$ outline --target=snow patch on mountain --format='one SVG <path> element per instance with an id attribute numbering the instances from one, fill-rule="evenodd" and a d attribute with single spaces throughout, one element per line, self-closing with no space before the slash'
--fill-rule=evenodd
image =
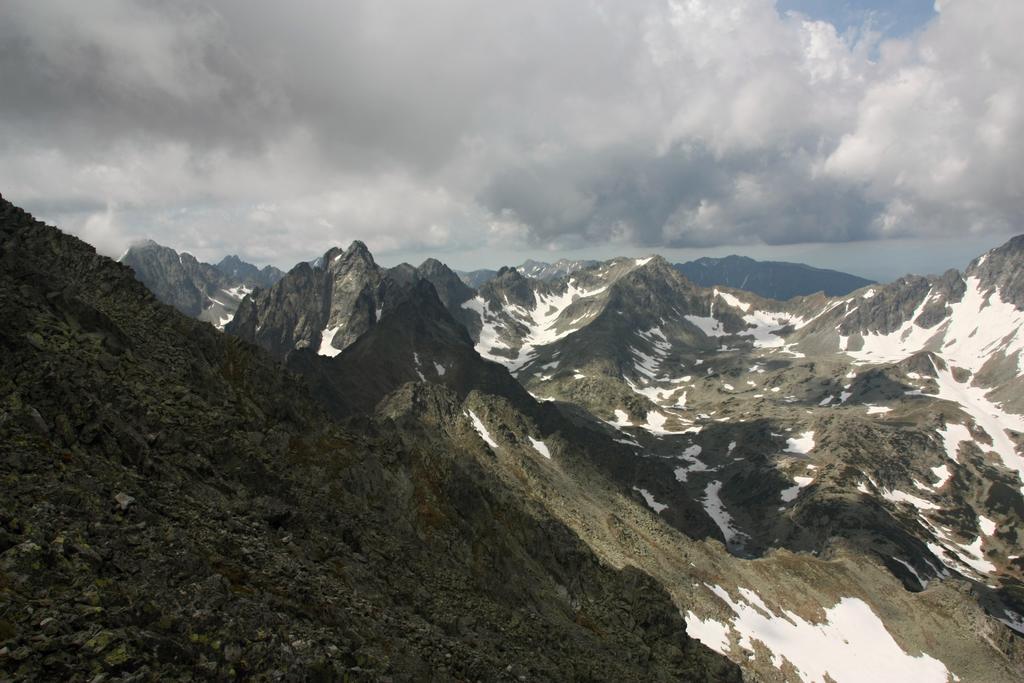
<path id="1" fill-rule="evenodd" d="M 719 495 L 723 485 L 722 481 L 712 481 L 707 484 L 704 493 L 704 497 L 701 502 L 705 510 L 722 532 L 728 546 L 742 546 L 748 535 L 736 528 L 732 517 L 727 511 Z"/>
<path id="2" fill-rule="evenodd" d="M 328 327 L 321 332 L 321 343 L 317 352 L 319 355 L 331 357 L 337 356 L 341 351 L 333 347 L 331 343 L 334 337 L 342 326 L 339 325 L 332 328 Z"/>
<path id="3" fill-rule="evenodd" d="M 938 510 L 940 507 L 932 502 L 896 489 L 882 492 L 882 497 L 891 502 L 900 503 L 907 503 L 922 511 Z"/>
<path id="4" fill-rule="evenodd" d="M 780 495 L 782 502 L 790 502 L 796 499 L 801 489 L 813 483 L 814 479 L 813 477 L 800 476 L 794 476 L 795 485 L 787 488 L 781 491 Z"/>
<path id="5" fill-rule="evenodd" d="M 466 414 L 470 419 L 475 430 L 485 443 L 493 449 L 497 449 L 498 445 L 494 440 L 484 424 L 476 414 L 471 410 L 467 410 Z"/>
<path id="6" fill-rule="evenodd" d="M 687 482 L 689 473 L 694 472 L 712 471 L 718 468 L 709 468 L 706 463 L 698 459 L 702 451 L 702 446 L 694 444 L 686 448 L 679 457 L 689 463 L 689 465 L 675 468 L 674 475 L 677 481 L 683 483 Z"/>
<path id="7" fill-rule="evenodd" d="M 669 507 L 666 505 L 658 502 L 650 492 L 645 489 L 633 486 L 633 488 L 641 494 L 647 504 L 655 513 L 659 513 Z"/>
<path id="8" fill-rule="evenodd" d="M 834 606 L 825 609 L 825 620 L 820 623 L 813 623 L 788 610 L 772 611 L 756 592 L 743 588 L 737 589 L 742 598 L 733 598 L 722 586 L 708 586 L 736 616 L 724 623 L 713 619 L 700 619 L 690 611 L 686 616 L 687 630 L 704 644 L 722 654 L 730 654 L 731 634 L 736 634 L 738 648 L 754 655 L 753 641 L 759 641 L 770 651 L 772 664 L 778 669 L 786 659 L 796 668 L 801 680 L 807 683 L 824 683 L 827 679 L 840 683 L 871 683 L 875 681 L 914 681 L 922 683 L 947 683 L 951 674 L 940 661 L 925 653 L 915 657 L 908 654 L 900 647 L 868 604 L 858 598 L 843 597 Z"/>
<path id="9" fill-rule="evenodd" d="M 909 571 L 915 578 L 922 589 L 927 588 L 929 582 L 921 576 L 915 568 L 910 564 L 899 558 L 892 556 L 893 560 L 901 565 Z"/>
<path id="10" fill-rule="evenodd" d="M 806 431 L 796 437 L 791 437 L 787 439 L 786 452 L 801 454 L 808 454 L 815 446 L 814 431 Z"/>
<path id="11" fill-rule="evenodd" d="M 553 343 L 578 330 L 581 317 L 559 330 L 557 324 L 565 309 L 578 300 L 593 297 L 605 291 L 607 286 L 586 290 L 577 286 L 574 279 L 567 282 L 564 292 L 546 295 L 539 293 L 534 293 L 534 307 L 530 309 L 507 303 L 503 312 L 528 329 L 514 357 L 493 354 L 494 349 L 511 349 L 510 345 L 500 339 L 500 332 L 504 325 L 499 315 L 490 309 L 489 305 L 479 295 L 463 303 L 462 307 L 475 312 L 480 316 L 482 327 L 476 347 L 481 356 L 503 364 L 515 373 L 535 357 L 540 347 Z"/>
<path id="12" fill-rule="evenodd" d="M 995 534 L 997 527 L 996 523 L 992 520 L 979 514 L 978 521 L 979 528 L 985 536 L 991 537 Z"/>
<path id="13" fill-rule="evenodd" d="M 1002 299 L 998 288 L 984 289 L 978 277 L 970 276 L 964 280 L 965 291 L 959 302 L 948 303 L 949 313 L 941 323 L 931 328 L 923 328 L 915 322 L 929 303 L 933 302 L 938 295 L 931 289 L 901 327 L 889 333 L 865 333 L 861 335 L 863 343 L 859 350 L 842 349 L 850 356 L 862 363 L 896 362 L 926 348 L 936 349 L 948 362 L 976 373 L 995 355 L 1001 353 L 1008 357 L 1017 354 L 1018 372 L 1024 372 L 1024 312 Z"/>
<path id="14" fill-rule="evenodd" d="M 938 368 L 933 362 L 939 392 L 932 395 L 938 398 L 956 403 L 974 420 L 975 424 L 987 433 L 992 442 L 991 448 L 979 443 L 980 448 L 994 451 L 1001 459 L 1005 467 L 1017 473 L 1020 480 L 1024 482 L 1024 458 L 1018 452 L 1015 444 L 1005 430 L 1024 431 L 1024 416 L 1008 413 L 997 404 L 989 400 L 984 389 L 964 383 L 957 382 L 950 370 Z M 973 440 L 968 433 L 966 438 L 960 440 Z M 947 454 L 951 453 L 949 444 L 947 441 Z M 956 431 L 954 435 L 962 435 L 963 431 Z M 1024 492 L 1024 483 L 1020 489 Z"/>
<path id="15" fill-rule="evenodd" d="M 969 429 L 965 425 L 955 424 L 947 424 L 945 428 L 937 431 L 943 441 L 946 453 L 948 458 L 955 462 L 959 461 L 958 456 L 960 443 L 974 441 Z"/>
<path id="16" fill-rule="evenodd" d="M 542 440 L 538 440 L 528 435 L 528 440 L 530 441 L 531 445 L 536 451 L 547 459 L 551 459 L 550 451 L 547 445 Z"/>

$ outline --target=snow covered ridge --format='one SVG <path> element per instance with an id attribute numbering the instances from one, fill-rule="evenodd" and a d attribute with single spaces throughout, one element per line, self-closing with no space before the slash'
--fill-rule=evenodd
<path id="1" fill-rule="evenodd" d="M 893 638 L 879 618 L 866 603 L 857 598 L 843 597 L 833 606 L 825 609 L 825 620 L 821 623 L 813 623 L 788 610 L 777 613 L 768 607 L 757 593 L 747 588 L 738 588 L 739 598 L 733 598 L 723 587 L 706 585 L 734 615 L 722 621 L 711 617 L 701 618 L 691 611 L 686 614 L 687 632 L 715 651 L 727 655 L 737 649 L 756 657 L 753 641 L 758 641 L 769 650 L 773 667 L 780 668 L 786 660 L 795 667 L 801 680 L 807 683 L 824 683 L 829 680 L 839 683 L 877 683 L 881 681 L 912 681 L 916 683 L 947 683 L 950 679 L 957 680 L 940 661 L 925 653 L 915 657 L 906 653 Z"/>
<path id="2" fill-rule="evenodd" d="M 482 357 L 504 364 L 513 372 L 519 370 L 536 356 L 538 348 L 555 342 L 580 329 L 583 318 L 570 321 L 558 329 L 561 316 L 569 306 L 579 300 L 593 297 L 607 290 L 607 285 L 588 290 L 579 287 L 570 278 L 563 293 L 546 295 L 535 293 L 533 309 L 529 309 L 507 302 L 501 312 L 493 311 L 484 299 L 478 296 L 463 303 L 462 307 L 475 312 L 480 316 L 482 328 L 475 348 Z M 512 346 L 502 338 L 502 333 L 508 324 L 503 315 L 508 317 L 527 329 L 513 357 L 494 353 L 495 349 L 512 351 Z"/>
<path id="3" fill-rule="evenodd" d="M 938 324 L 930 328 L 922 327 L 916 322 L 926 307 L 939 300 L 940 293 L 933 287 L 901 327 L 887 334 L 869 332 L 859 334 L 862 341 L 860 348 L 849 349 L 849 337 L 843 337 L 840 349 L 859 362 L 868 363 L 895 362 L 924 349 L 934 349 L 955 366 L 964 368 L 976 373 L 990 360 L 999 355 L 1007 357 L 1017 356 L 1017 370 L 1020 375 L 1024 371 L 1024 312 L 1004 300 L 997 287 L 985 288 L 978 277 L 970 276 L 964 280 L 965 290 L 959 301 L 947 303 L 948 315 Z"/>

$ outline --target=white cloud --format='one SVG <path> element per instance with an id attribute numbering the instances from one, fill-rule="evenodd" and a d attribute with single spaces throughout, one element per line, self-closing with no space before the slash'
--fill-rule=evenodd
<path id="1" fill-rule="evenodd" d="M 1024 141 L 1024 58 L 1012 28 L 1024 20 L 1024 4 L 991 2 L 944 2 L 939 17 L 914 42 L 895 45 L 878 66 L 879 77 L 867 84 L 859 103 L 857 120 L 825 162 L 825 172 L 839 179 L 862 183 L 869 195 L 887 206 L 877 219 L 883 232 L 913 234 L 924 231 L 947 232 L 1020 229 L 1024 200 L 1021 163 Z"/>
<path id="2" fill-rule="evenodd" d="M 463 0 L 421 2 L 190 2 L 173 6 L 122 0 L 14 4 L 0 28 L 0 76 L 6 87 L 0 106 L 0 192 L 115 252 L 134 236 L 147 235 L 210 259 L 229 251 L 285 265 L 358 237 L 377 251 L 474 249 L 533 244 L 556 250 L 608 241 L 648 246 L 784 243 L 1019 229 L 1024 207 L 1021 174 L 1024 53 L 1015 48 L 1024 5 L 1013 1 L 946 2 L 932 24 L 902 40 L 883 41 L 868 29 L 840 35 L 832 25 L 795 14 L 780 16 L 772 0 L 636 0 L 531 0 L 498 6 Z"/>

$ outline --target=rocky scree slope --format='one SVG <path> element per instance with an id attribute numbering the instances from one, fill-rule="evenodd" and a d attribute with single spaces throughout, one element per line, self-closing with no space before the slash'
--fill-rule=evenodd
<path id="1" fill-rule="evenodd" d="M 79 680 L 219 679 L 398 680 L 740 680 L 737 668 L 687 637 L 678 610 L 654 581 L 636 569 L 610 570 L 559 521 L 513 492 L 485 466 L 490 455 L 480 448 L 437 450 L 388 430 L 338 426 L 304 391 L 301 384 L 259 350 L 159 303 L 124 268 L 0 199 L 0 348 L 0 478 L 0 672 L 8 678 Z"/>
<path id="2" fill-rule="evenodd" d="M 574 529 L 597 554 L 616 566 L 635 566 L 647 571 L 667 588 L 685 614 L 691 631 L 707 644 L 740 662 L 749 680 L 788 681 L 858 681 L 867 679 L 949 681 L 952 674 L 971 681 L 1015 681 L 1019 676 L 1021 658 L 1012 631 L 990 617 L 973 601 L 971 583 L 955 577 L 932 583 L 927 591 L 906 591 L 880 555 L 834 541 L 821 555 L 775 550 L 756 560 L 737 560 L 718 543 L 691 540 L 668 525 L 676 504 L 637 481 L 636 488 L 615 486 L 595 464 L 598 444 L 562 429 L 552 431 L 502 398 L 472 392 L 461 402 L 446 386 L 409 383 L 380 403 L 376 413 L 387 429 L 431 450 L 476 449 L 490 456 L 481 461 L 528 503 L 542 507 Z M 560 410 L 562 406 L 547 404 L 546 409 Z"/>
<path id="3" fill-rule="evenodd" d="M 927 593 L 943 582 L 963 580 L 972 586 L 969 600 L 1012 629 L 1024 629 L 1021 596 L 1024 501 L 1021 497 L 1021 309 L 1015 305 L 1023 263 L 1020 237 L 974 261 L 963 275 L 954 271 L 937 278 L 908 277 L 890 285 L 868 287 L 844 297 L 811 296 L 780 303 L 725 288 L 703 289 L 665 275 L 658 259 L 614 260 L 559 282 L 525 281 L 506 271 L 466 304 L 482 321 L 473 329 L 479 352 L 509 367 L 536 397 L 571 404 L 604 421 L 610 435 L 627 449 L 595 452 L 592 460 L 618 483 L 638 490 L 653 513 L 692 537 L 718 539 L 736 555 L 760 558 L 779 548 L 825 556 L 840 549 L 876 559 L 910 591 Z M 694 514 L 693 501 L 699 502 L 705 514 Z"/>

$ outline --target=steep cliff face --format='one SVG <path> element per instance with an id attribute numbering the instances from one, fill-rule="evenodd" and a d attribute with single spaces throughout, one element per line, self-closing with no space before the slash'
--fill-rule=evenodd
<path id="1" fill-rule="evenodd" d="M 451 270 L 436 260 L 430 259 L 417 268 L 404 264 L 388 269 L 378 266 L 364 244 L 356 240 L 347 250 L 331 249 L 313 264 L 300 263 L 273 287 L 255 293 L 242 304 L 236 317 L 226 328 L 227 332 L 258 344 L 279 358 L 286 358 L 296 350 L 309 349 L 320 355 L 333 357 L 370 330 L 410 295 L 418 282 L 425 281 L 433 285 L 441 299 L 457 316 L 463 317 L 460 305 L 473 294 Z"/>
<path id="2" fill-rule="evenodd" d="M 270 287 L 284 275 L 279 270 L 270 266 L 259 269 L 235 256 L 227 257 L 215 266 L 200 262 L 189 253 L 180 253 L 151 241 L 146 241 L 131 246 L 118 261 L 133 269 L 137 278 L 162 301 L 173 306 L 186 315 L 210 322 L 222 329 L 233 317 L 242 299 L 254 289 Z"/>

